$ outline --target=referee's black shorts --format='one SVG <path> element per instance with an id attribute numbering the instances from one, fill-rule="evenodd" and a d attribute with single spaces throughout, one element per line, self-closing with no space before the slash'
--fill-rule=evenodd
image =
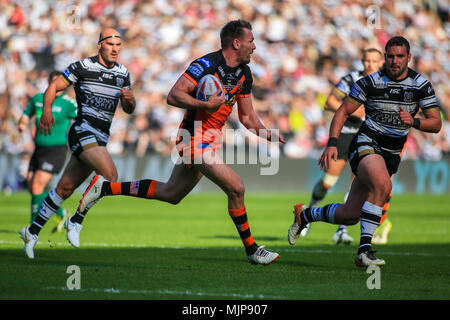
<path id="1" fill-rule="evenodd" d="M 68 149 L 66 145 L 62 146 L 41 147 L 37 146 L 31 158 L 29 166 L 28 171 L 34 172 L 40 170 L 55 174 L 59 173 L 64 166 L 68 151 Z"/>

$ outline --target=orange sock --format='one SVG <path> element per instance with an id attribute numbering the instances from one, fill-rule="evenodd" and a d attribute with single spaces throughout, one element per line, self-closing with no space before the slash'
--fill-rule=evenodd
<path id="1" fill-rule="evenodd" d="M 157 184 L 156 180 L 145 179 L 129 182 L 111 182 L 105 181 L 102 188 L 102 192 L 104 196 L 113 195 L 125 195 L 137 197 L 142 198 L 147 198 L 151 199 L 154 198 L 155 189 Z"/>
<path id="2" fill-rule="evenodd" d="M 253 238 L 251 234 L 247 217 L 245 205 L 241 209 L 228 209 L 230 217 L 231 217 L 237 229 L 245 248 L 247 255 L 251 255 L 256 251 L 258 247 Z"/>

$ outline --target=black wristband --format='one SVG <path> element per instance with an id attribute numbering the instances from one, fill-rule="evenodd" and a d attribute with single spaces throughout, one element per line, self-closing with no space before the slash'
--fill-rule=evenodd
<path id="1" fill-rule="evenodd" d="M 420 129 L 420 119 L 418 118 L 414 118 L 413 124 L 412 127 L 416 129 Z"/>
<path id="2" fill-rule="evenodd" d="M 335 137 L 330 137 L 328 141 L 327 147 L 337 147 L 337 143 L 338 139 Z"/>

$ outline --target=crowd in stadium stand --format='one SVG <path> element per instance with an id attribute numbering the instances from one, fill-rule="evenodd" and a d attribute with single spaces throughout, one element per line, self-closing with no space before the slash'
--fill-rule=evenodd
<path id="1" fill-rule="evenodd" d="M 411 130 L 404 159 L 419 159 L 438 160 L 450 153 L 450 81 L 449 42 L 450 26 L 446 1 L 404 0 L 395 1 L 295 0 L 226 0 L 158 0 L 150 1 L 128 0 L 24 1 L 0 0 L 0 134 L 0 176 L 10 173 L 12 164 L 4 165 L 21 154 L 25 160 L 34 148 L 31 133 L 18 134 L 17 122 L 31 96 L 46 89 L 48 72 L 52 70 L 63 70 L 72 62 L 96 54 L 99 30 L 107 26 L 119 29 L 123 35 L 124 43 L 119 61 L 131 71 L 132 88 L 137 101 L 136 111 L 130 116 L 118 109 L 111 130 L 111 138 L 108 147 L 111 153 L 117 155 L 134 153 L 139 156 L 152 152 L 169 155 L 173 146 L 172 136 L 183 116 L 184 110 L 166 106 L 165 98 L 170 88 L 192 60 L 220 48 L 219 31 L 227 21 L 239 18 L 246 19 L 252 23 L 256 46 L 250 65 L 254 77 L 253 98 L 254 106 L 267 128 L 279 128 L 288 142 L 281 149 L 282 154 L 292 158 L 318 157 L 327 141 L 329 121 L 333 115 L 322 108 L 333 85 L 350 70 L 361 69 L 361 50 L 373 46 L 383 51 L 384 45 L 392 35 L 402 34 L 410 41 L 413 58 L 410 66 L 431 81 L 441 105 L 444 124 L 440 134 L 434 135 Z M 227 124 L 227 128 L 241 128 L 237 118 L 237 112 L 233 112 Z M 27 170 L 25 161 L 20 171 Z"/>

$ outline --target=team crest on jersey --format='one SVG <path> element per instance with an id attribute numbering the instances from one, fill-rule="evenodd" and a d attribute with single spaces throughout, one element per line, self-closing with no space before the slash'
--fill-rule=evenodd
<path id="1" fill-rule="evenodd" d="M 124 83 L 124 79 L 120 77 L 116 77 L 116 83 L 118 87 L 122 87 Z"/>
<path id="2" fill-rule="evenodd" d="M 234 105 L 236 102 L 236 96 L 235 94 L 227 93 L 225 96 L 226 100 L 225 105 L 230 106 Z"/>

